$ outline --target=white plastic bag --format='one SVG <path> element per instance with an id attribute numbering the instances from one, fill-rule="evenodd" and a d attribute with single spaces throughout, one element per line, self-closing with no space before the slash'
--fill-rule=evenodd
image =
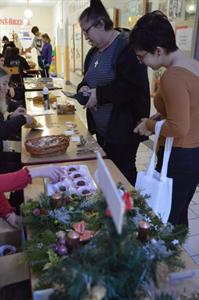
<path id="1" fill-rule="evenodd" d="M 168 164 L 173 142 L 173 137 L 168 137 L 166 138 L 162 168 L 160 173 L 155 170 L 155 166 L 156 150 L 158 140 L 161 128 L 165 121 L 165 120 L 156 122 L 155 130 L 155 134 L 152 157 L 147 170 L 145 171 L 138 172 L 135 187 L 142 195 L 150 195 L 150 198 L 146 200 L 148 204 L 152 209 L 156 215 L 160 217 L 163 223 L 166 223 L 168 220 L 171 208 L 172 200 L 172 189 L 173 179 L 167 177 Z"/>

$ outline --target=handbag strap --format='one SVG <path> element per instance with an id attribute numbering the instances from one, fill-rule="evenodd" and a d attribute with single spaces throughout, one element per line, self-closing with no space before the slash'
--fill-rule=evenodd
<path id="1" fill-rule="evenodd" d="M 160 176 L 160 180 L 165 180 L 167 176 L 168 165 L 171 152 L 173 143 L 173 137 L 167 137 L 165 143 L 164 153 L 162 167 Z"/>
<path id="2" fill-rule="evenodd" d="M 160 120 L 162 121 L 157 121 L 155 125 L 155 134 L 154 138 L 153 151 L 151 159 L 147 170 L 146 171 L 146 175 L 152 177 L 155 169 L 156 151 L 158 141 L 160 133 L 162 127 L 165 122 L 165 120 Z M 168 164 L 172 147 L 173 141 L 173 137 L 167 137 L 166 139 L 164 153 L 163 162 L 162 166 L 160 179 L 163 180 L 166 178 L 167 174 Z"/>

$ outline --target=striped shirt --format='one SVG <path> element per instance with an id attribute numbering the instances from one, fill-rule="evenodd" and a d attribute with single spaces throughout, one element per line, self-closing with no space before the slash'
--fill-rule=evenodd
<path id="1" fill-rule="evenodd" d="M 90 88 L 95 88 L 98 86 L 102 86 L 106 85 L 115 79 L 114 69 L 112 64 L 114 52 L 119 42 L 119 40 L 117 37 L 108 48 L 101 52 L 99 51 L 95 52 L 91 60 L 88 70 L 85 75 L 85 80 Z M 96 126 L 96 130 L 98 134 L 105 138 L 110 117 L 112 109 L 112 105 L 113 104 L 109 103 L 102 106 L 97 105 L 97 111 L 93 109 L 90 109 Z"/>

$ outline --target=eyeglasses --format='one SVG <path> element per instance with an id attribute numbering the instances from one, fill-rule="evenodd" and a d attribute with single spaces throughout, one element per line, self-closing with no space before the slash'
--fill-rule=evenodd
<path id="1" fill-rule="evenodd" d="M 93 26 L 96 26 L 96 23 L 91 24 L 87 29 L 82 29 L 82 31 L 84 35 L 88 35 L 88 34 L 90 30 Z"/>
<path id="2" fill-rule="evenodd" d="M 140 55 L 136 54 L 136 56 L 140 63 L 142 63 L 145 57 L 149 52 L 147 52 L 142 55 Z"/>

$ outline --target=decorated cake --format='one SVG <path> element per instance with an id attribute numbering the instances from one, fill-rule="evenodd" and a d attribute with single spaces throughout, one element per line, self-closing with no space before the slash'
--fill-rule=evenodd
<path id="1" fill-rule="evenodd" d="M 69 143 L 70 139 L 64 135 L 54 135 L 50 136 L 45 136 L 37 138 L 31 139 L 26 140 L 25 145 L 27 151 L 33 156 L 42 157 L 51 155 L 53 155 L 51 156 L 64 154 L 69 145 Z"/>

